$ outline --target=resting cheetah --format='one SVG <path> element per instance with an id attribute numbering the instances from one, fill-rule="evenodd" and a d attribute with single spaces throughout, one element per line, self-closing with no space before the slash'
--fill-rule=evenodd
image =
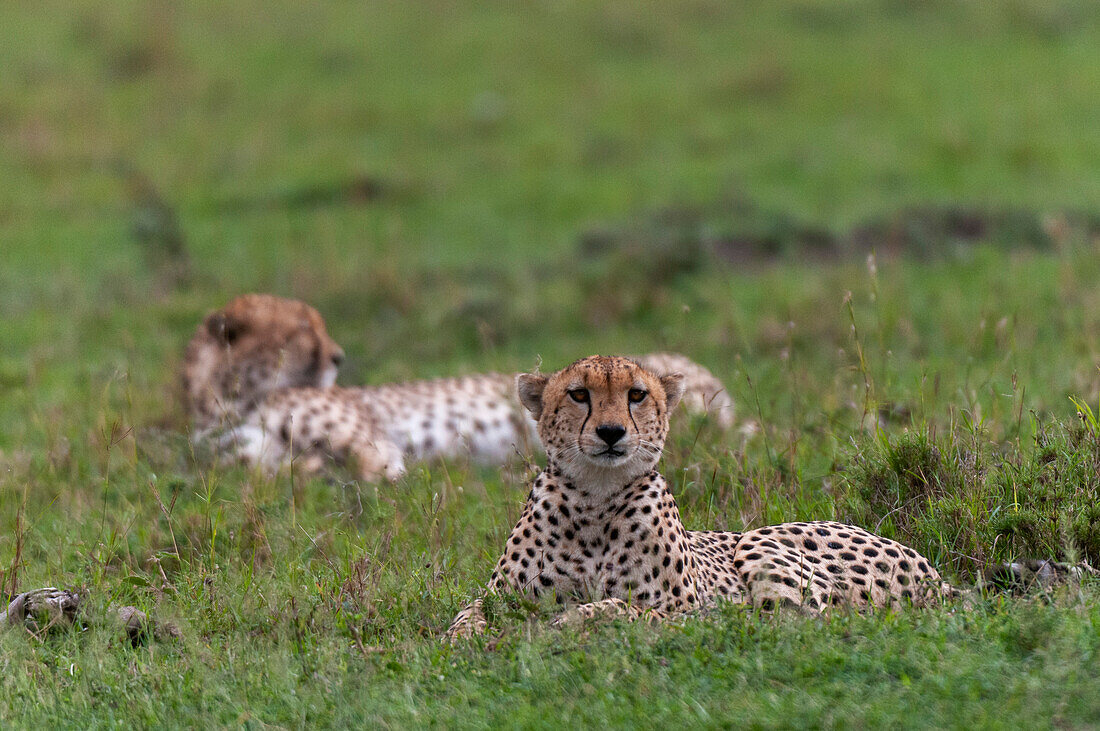
<path id="1" fill-rule="evenodd" d="M 545 595 L 582 602 L 558 617 L 558 624 L 600 615 L 658 619 L 706 607 L 719 599 L 766 608 L 788 604 L 809 612 L 820 612 L 831 605 L 884 606 L 901 601 L 922 606 L 956 594 L 925 558 L 910 548 L 853 526 L 832 522 L 785 523 L 742 532 L 686 531 L 666 481 L 656 469 L 668 431 L 669 414 L 683 394 L 680 375 L 655 375 L 629 359 L 593 356 L 578 361 L 552 376 L 525 375 L 518 377 L 519 398 L 537 420 L 538 433 L 548 453 L 547 467 L 535 477 L 521 517 L 509 538 L 487 586 L 487 593 L 515 593 L 532 599 Z M 447 633 L 450 638 L 482 632 L 487 627 L 480 598 L 458 614 Z"/>
<path id="2" fill-rule="evenodd" d="M 223 308 L 206 317 L 187 346 L 181 384 L 193 422 L 195 442 L 211 444 L 217 451 L 273 471 L 293 458 L 304 471 L 317 470 L 330 455 L 354 463 L 363 477 L 397 477 L 402 471 L 402 455 L 387 442 L 375 438 L 379 430 L 374 413 L 360 405 L 359 395 L 333 386 L 345 353 L 328 335 L 323 319 L 315 309 L 302 302 L 261 294 L 240 295 Z"/>
<path id="3" fill-rule="evenodd" d="M 273 471 L 293 460 L 299 470 L 317 471 L 329 457 L 353 463 L 362 479 L 396 478 L 406 470 L 406 461 L 467 455 L 482 463 L 500 464 L 527 447 L 538 445 L 533 423 L 515 398 L 515 375 L 489 374 L 357 388 L 332 387 L 344 353 L 327 333 L 320 313 L 302 302 L 265 295 L 242 295 L 205 319 L 186 349 L 183 381 L 197 439 L 212 442 L 219 451 Z M 733 403 L 721 383 L 706 369 L 679 354 L 659 353 L 644 357 L 641 361 L 656 371 L 675 370 L 688 374 L 686 406 L 692 412 L 714 414 L 719 425 L 727 428 L 733 421 Z"/>

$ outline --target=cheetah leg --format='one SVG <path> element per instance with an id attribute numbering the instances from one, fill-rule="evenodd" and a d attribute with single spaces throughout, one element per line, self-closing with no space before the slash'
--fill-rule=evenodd
<path id="1" fill-rule="evenodd" d="M 748 601 L 754 608 L 769 612 L 779 607 L 789 607 L 811 615 L 819 614 L 831 604 L 841 600 L 831 577 L 809 562 L 796 550 L 785 547 L 776 549 L 760 548 L 738 552 L 738 558 L 744 562 L 740 570 Z"/>
<path id="2" fill-rule="evenodd" d="M 458 613 L 444 636 L 444 640 L 452 642 L 458 639 L 481 635 L 485 633 L 488 625 L 482 609 L 483 599 L 477 599 Z"/>
<path id="3" fill-rule="evenodd" d="M 819 615 L 831 604 L 838 600 L 831 599 L 834 595 L 819 587 L 808 584 L 795 588 L 777 585 L 769 580 L 746 580 L 747 592 L 752 608 L 767 612 L 773 611 L 779 608 L 788 608 L 809 616 Z"/>
<path id="4" fill-rule="evenodd" d="M 404 456 L 399 448 L 392 442 L 384 439 L 368 440 L 362 439 L 353 444 L 350 450 L 356 466 L 357 473 L 362 480 L 369 482 L 377 481 L 383 479 L 390 481 L 398 480 L 405 472 Z"/>
<path id="5" fill-rule="evenodd" d="M 900 598 L 886 592 L 881 587 L 858 583 L 867 580 L 866 575 L 854 574 L 837 576 L 820 571 L 819 567 L 803 561 L 801 565 L 778 566 L 765 560 L 758 570 L 747 571 L 742 575 L 752 607 L 765 611 L 772 611 L 781 607 L 794 609 L 805 615 L 814 616 L 828 613 L 833 607 L 869 608 L 890 606 Z M 918 606 L 933 606 L 960 593 L 947 583 L 937 580 L 908 583 L 912 593 L 904 594 L 904 600 Z"/>
<path id="6" fill-rule="evenodd" d="M 291 462 L 292 469 L 301 474 L 313 475 L 322 472 L 326 463 L 325 455 L 316 450 L 307 450 L 295 456 Z"/>
<path id="7" fill-rule="evenodd" d="M 609 598 L 604 600 L 576 605 L 559 614 L 551 625 L 555 627 L 577 627 L 582 625 L 588 620 L 607 618 L 624 618 L 631 622 L 641 619 L 654 623 L 667 619 L 668 613 L 654 608 L 629 604 L 618 598 Z"/>

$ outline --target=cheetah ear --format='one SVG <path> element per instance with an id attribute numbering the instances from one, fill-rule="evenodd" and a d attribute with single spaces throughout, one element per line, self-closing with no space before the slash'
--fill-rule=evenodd
<path id="1" fill-rule="evenodd" d="M 660 381 L 666 394 L 667 409 L 670 414 L 679 403 L 684 392 L 684 378 L 682 374 L 678 373 L 671 374 L 660 376 Z"/>
<path id="2" fill-rule="evenodd" d="M 206 321 L 206 328 L 210 335 L 223 344 L 230 345 L 238 338 L 245 328 L 244 322 L 223 312 L 217 312 L 210 315 Z"/>
<path id="3" fill-rule="evenodd" d="M 543 393 L 548 381 L 548 377 L 531 374 L 519 374 L 516 381 L 518 394 L 520 401 L 536 420 L 540 418 L 543 406 L 542 399 Z"/>

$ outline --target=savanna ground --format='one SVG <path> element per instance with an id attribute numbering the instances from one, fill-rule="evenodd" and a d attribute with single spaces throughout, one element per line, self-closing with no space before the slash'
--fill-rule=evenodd
<path id="1" fill-rule="evenodd" d="M 87 590 L 91 617 L 109 603 L 133 603 L 181 626 L 184 638 L 132 648 L 101 627 L 40 639 L 13 631 L 0 634 L 0 725 L 420 726 L 602 724 L 800 726 L 1087 726 L 1100 724 L 1100 589 L 1088 585 L 1046 597 L 989 597 L 971 608 L 811 618 L 757 615 L 737 608 L 659 628 L 610 623 L 585 634 L 552 631 L 523 613 L 499 617 L 499 635 L 449 648 L 436 637 L 484 581 L 521 504 L 525 472 L 433 463 L 391 486 L 214 468 L 192 456 L 174 382 L 180 351 L 202 315 L 242 291 L 272 291 L 315 303 L 350 356 L 340 382 L 352 384 L 496 369 L 554 368 L 586 353 L 677 349 L 709 365 L 738 402 L 738 428 L 728 435 L 680 416 L 664 463 L 689 527 L 745 528 L 788 519 L 847 519 L 914 545 L 964 584 L 990 562 L 1031 555 L 1100 560 L 1100 438 L 1092 416 L 1100 390 L 1100 265 L 1095 208 L 1100 192 L 1100 12 L 1092 3 L 1028 0 L 1000 3 L 870 1 L 454 4 L 143 3 L 12 2 L 0 8 L 0 597 L 50 583 Z"/>

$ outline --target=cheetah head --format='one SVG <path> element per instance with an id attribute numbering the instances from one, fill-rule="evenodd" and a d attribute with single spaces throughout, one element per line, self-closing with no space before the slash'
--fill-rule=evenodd
<path id="1" fill-rule="evenodd" d="M 263 294 L 248 294 L 236 298 L 223 308 L 207 316 L 191 340 L 186 350 L 183 374 L 183 387 L 191 414 L 198 428 L 209 427 L 223 417 L 236 418 L 274 389 L 301 386 L 328 387 L 334 384 L 338 368 L 344 357 L 343 350 L 327 333 L 323 319 L 315 309 L 302 302 Z"/>
<path id="2" fill-rule="evenodd" d="M 538 422 L 538 434 L 550 458 L 568 478 L 580 483 L 626 483 L 654 468 L 659 460 L 668 432 L 669 416 L 683 394 L 683 380 L 680 374 L 658 376 L 644 369 L 632 359 L 593 356 L 579 360 L 549 377 L 524 373 L 517 378 L 518 393 L 521 401 Z"/>

